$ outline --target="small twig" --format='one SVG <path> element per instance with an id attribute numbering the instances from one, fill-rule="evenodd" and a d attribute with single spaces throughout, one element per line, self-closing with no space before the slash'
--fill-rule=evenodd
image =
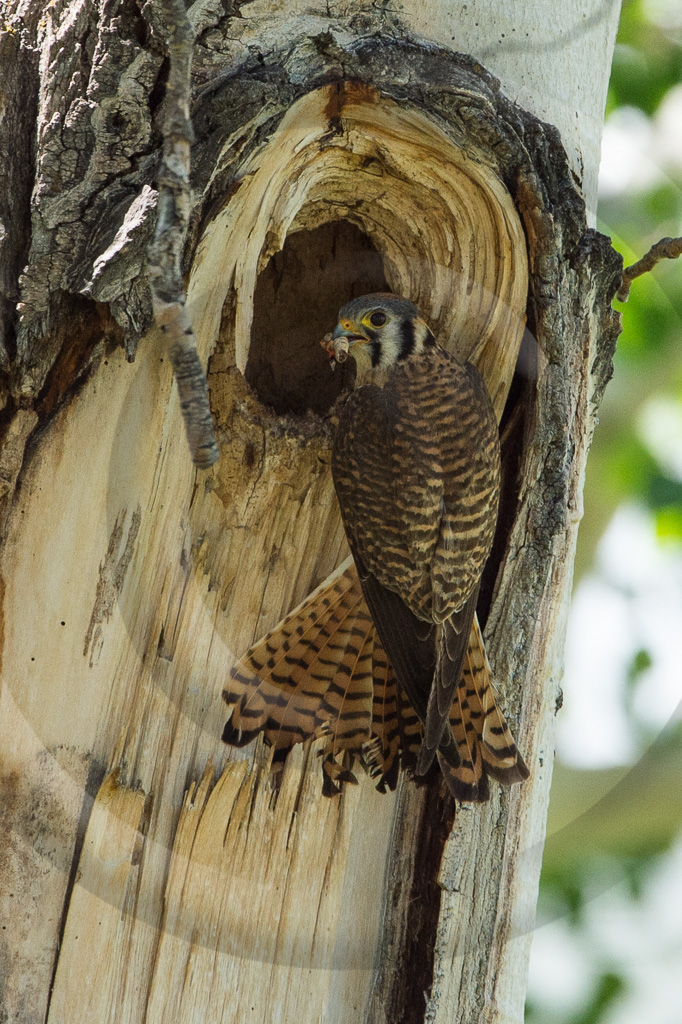
<path id="1" fill-rule="evenodd" d="M 617 294 L 618 301 L 626 302 L 628 298 L 632 281 L 643 274 L 650 271 L 663 259 L 675 259 L 682 255 L 682 237 L 675 238 L 665 237 L 652 246 L 642 258 L 632 265 L 624 269 L 621 285 Z"/>
<path id="2" fill-rule="evenodd" d="M 197 467 L 207 469 L 217 461 L 219 456 L 209 404 L 207 380 L 198 354 L 190 319 L 185 304 L 185 293 L 182 272 L 182 256 L 190 214 L 190 150 L 193 134 L 189 113 L 191 64 L 194 40 L 192 29 L 182 0 L 161 0 L 160 6 L 168 36 L 169 70 L 163 128 L 163 150 L 158 176 L 158 219 L 154 238 L 148 249 L 148 271 L 156 322 L 167 337 L 170 359 L 175 373 L 191 456 Z"/>

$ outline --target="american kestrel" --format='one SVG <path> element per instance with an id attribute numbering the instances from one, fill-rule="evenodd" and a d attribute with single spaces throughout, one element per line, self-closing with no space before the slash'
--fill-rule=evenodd
<path id="1" fill-rule="evenodd" d="M 326 793 L 338 792 L 338 783 L 353 780 L 352 759 L 359 755 L 383 788 L 395 786 L 399 759 L 422 776 L 436 757 L 454 797 L 467 801 L 488 799 L 487 775 L 509 785 L 529 775 L 494 696 L 492 678 L 475 612 L 482 572 L 493 542 L 499 494 L 500 462 L 498 432 L 490 398 L 476 368 L 461 363 L 442 348 L 412 302 L 392 295 L 374 294 L 354 299 L 341 308 L 336 328 L 324 342 L 331 360 L 353 357 L 357 368 L 356 386 L 340 407 L 332 452 L 332 474 L 353 562 L 345 565 L 234 666 L 223 697 L 235 707 L 222 735 L 226 742 L 244 746 L 261 730 L 274 749 L 273 763 L 281 763 L 292 745 L 313 735 L 327 737 L 323 763 Z"/>

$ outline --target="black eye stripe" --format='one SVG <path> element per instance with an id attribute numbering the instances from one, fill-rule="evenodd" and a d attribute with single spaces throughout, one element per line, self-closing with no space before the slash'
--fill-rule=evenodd
<path id="1" fill-rule="evenodd" d="M 368 328 L 367 333 L 370 343 L 368 347 L 372 366 L 374 367 L 378 366 L 381 358 L 381 352 L 382 346 L 378 336 L 378 332 L 372 330 Z"/>
<path id="2" fill-rule="evenodd" d="M 387 318 L 385 314 L 381 311 L 375 311 L 370 315 L 369 320 L 372 325 L 376 327 L 383 326 L 386 322 Z"/>
<path id="3" fill-rule="evenodd" d="M 402 321 L 400 326 L 401 346 L 398 358 L 400 360 L 408 358 L 414 350 L 416 342 L 414 326 L 411 320 L 407 319 Z"/>

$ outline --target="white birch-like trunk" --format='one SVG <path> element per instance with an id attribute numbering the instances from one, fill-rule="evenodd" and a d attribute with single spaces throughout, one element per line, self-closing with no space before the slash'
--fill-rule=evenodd
<path id="1" fill-rule="evenodd" d="M 195 30 L 195 213 L 188 255 L 188 297 L 221 442 L 221 464 L 206 475 L 191 467 L 166 352 L 150 321 L 142 266 L 152 223 L 164 46 L 153 3 L 4 1 L 0 42 L 1 318 L 0 593 L 0 784 L 2 788 L 0 999 L 7 1022 L 262 1022 L 346 1024 L 521 1022 L 553 757 L 553 728 L 585 461 L 617 327 L 608 309 L 618 272 L 605 243 L 588 230 L 556 137 L 500 99 L 485 69 L 499 78 L 503 96 L 559 130 L 571 172 L 593 224 L 601 127 L 619 4 L 593 0 L 463 3 L 454 0 L 384 4 L 195 0 L 188 12 Z M 329 431 L 322 418 L 334 395 L 290 371 L 297 321 L 311 343 L 332 325 L 328 316 L 354 279 L 411 293 L 454 350 L 479 362 L 501 414 L 517 366 L 508 441 L 508 511 L 488 581 L 486 642 L 532 778 L 507 794 L 495 788 L 490 805 L 453 811 L 437 786 L 379 795 L 368 778 L 336 800 L 323 799 L 316 752 L 295 748 L 274 802 L 262 751 L 227 752 L 221 743 L 221 685 L 231 662 L 344 560 L 346 548 L 329 474 Z M 516 362 L 526 310 L 538 345 L 526 339 Z"/>

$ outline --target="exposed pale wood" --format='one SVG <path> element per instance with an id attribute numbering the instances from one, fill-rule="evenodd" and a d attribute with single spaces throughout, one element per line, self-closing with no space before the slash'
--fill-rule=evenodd
<path id="1" fill-rule="evenodd" d="M 304 754 L 300 749 L 286 766 L 279 798 L 273 811 L 270 791 L 241 763 L 228 765 L 211 795 L 209 778 L 205 776 L 199 791 L 188 793 L 176 836 L 165 897 L 163 932 L 155 963 L 147 1017 L 149 1021 L 212 1019 L 247 1020 L 256 1006 L 262 1019 L 321 1019 L 342 1022 L 359 1018 L 373 964 L 379 922 L 376 895 L 383 882 L 383 863 L 374 859 L 374 833 L 390 823 L 394 804 L 362 785 L 339 801 L 318 801 L 318 773 L 303 774 Z M 375 910 L 374 916 L 357 912 L 367 901 Z M 360 842 L 349 841 L 356 831 Z"/>
<path id="2" fill-rule="evenodd" d="M 481 4 L 467 0 L 420 0 L 416 3 L 403 3 L 399 8 L 368 4 L 362 0 L 288 0 L 284 8 L 279 0 L 250 0 L 247 17 L 236 19 L 227 46 L 230 57 L 236 63 L 249 45 L 263 52 L 293 44 L 303 28 L 312 33 L 327 33 L 340 42 L 354 33 L 369 36 L 377 32 L 429 42 L 462 53 L 470 53 L 499 78 L 506 94 L 543 121 L 558 126 L 589 213 L 589 224 L 596 224 L 597 182 L 605 99 L 620 10 L 619 0 L 566 0 L 549 8 L 545 0 L 526 0 L 522 3 Z M 210 20 L 214 0 L 196 0 L 189 17 L 203 29 Z M 216 73 L 217 59 L 209 46 L 197 56 L 207 77 Z"/>
<path id="3" fill-rule="evenodd" d="M 64 952 L 60 956 L 49 1008 L 48 1021 L 57 1024 L 115 1021 L 118 1003 L 115 981 L 126 967 L 118 958 L 121 947 L 121 934 L 129 930 L 130 918 L 126 908 L 133 898 L 142 837 L 139 830 L 144 809 L 145 793 L 121 786 L 115 773 L 107 778 L 100 788 L 91 813 L 79 862 L 79 871 L 70 900 L 70 909 L 63 938 Z"/>
<path id="4" fill-rule="evenodd" d="M 288 110 L 277 131 L 239 170 L 235 180 L 240 190 L 211 223 L 199 243 L 191 296 L 196 331 L 206 337 L 216 337 L 228 288 L 234 288 L 237 296 L 234 339 L 237 368 L 246 369 L 257 277 L 272 255 L 282 248 L 286 234 L 342 218 L 356 224 L 370 237 L 383 256 L 390 284 L 396 293 L 409 295 L 431 322 L 439 338 L 460 358 L 475 361 L 486 379 L 500 417 L 508 391 L 525 322 L 528 265 L 522 225 L 508 193 L 492 169 L 470 157 L 422 114 L 381 98 L 377 90 L 350 83 L 346 87 L 334 85 L 306 94 Z M 329 117 L 340 118 L 344 128 L 330 138 Z M 203 265 L 213 273 L 201 273 Z"/>
<path id="5" fill-rule="evenodd" d="M 383 7 L 366 15 L 352 2 L 315 16 L 256 0 L 247 18 L 225 17 L 222 5 L 194 3 L 189 16 L 203 34 L 198 44 L 194 212 L 188 253 L 189 293 L 202 360 L 211 359 L 209 386 L 223 447 L 220 469 L 197 477 L 187 459 L 170 371 L 158 334 L 148 333 L 132 367 L 113 343 L 123 339 L 130 355 L 149 320 L 149 299 L 140 271 L 154 213 L 153 115 L 148 99 L 162 66 L 152 4 L 145 24 L 130 6 L 26 3 L 8 8 L 41 67 L 25 52 L 39 110 L 38 161 L 15 182 L 34 182 L 32 231 L 12 380 L 3 377 L 27 435 L 35 399 L 39 418 L 18 481 L 2 556 L 3 670 L 0 712 L 4 845 L 0 853 L 0 897 L 12 932 L 0 935 L 8 1020 L 44 1021 L 53 978 L 52 1015 L 123 1022 L 166 1019 L 398 1021 L 423 1019 L 426 989 L 431 1019 L 519 1021 L 528 941 L 512 938 L 529 920 L 535 895 L 551 758 L 551 724 L 585 452 L 616 331 L 607 308 L 616 274 L 605 243 L 588 233 L 555 135 L 509 104 L 479 64 L 409 40 Z M 401 785 L 396 796 L 380 797 L 366 778 L 337 801 L 323 801 L 315 753 L 295 752 L 273 807 L 263 751 L 227 755 L 219 740 L 224 711 L 218 695 L 229 663 L 340 563 L 347 552 L 328 476 L 329 430 L 321 418 L 271 414 L 245 384 L 256 281 L 286 237 L 342 217 L 372 238 L 390 282 L 418 299 L 443 339 L 480 359 L 501 413 L 526 309 L 526 240 L 530 257 L 530 313 L 542 352 L 537 379 L 525 387 L 524 486 L 491 607 L 486 639 L 512 713 L 527 685 L 518 734 L 533 770 L 532 786 L 460 817 L 435 886 L 447 813 L 437 792 Z M 102 828 L 128 851 L 113 874 L 104 939 L 96 931 L 83 967 L 76 929 L 107 882 L 87 838 Z M 106 815 L 119 798 L 130 823 L 120 827 Z M 440 10 L 432 28 L 439 38 L 449 15 Z M 243 43 L 259 37 L 262 62 Z M 406 949 L 416 921 L 422 945 Z M 344 296 L 329 293 L 330 318 Z M 486 339 L 482 351 L 472 351 L 479 328 Z"/>

